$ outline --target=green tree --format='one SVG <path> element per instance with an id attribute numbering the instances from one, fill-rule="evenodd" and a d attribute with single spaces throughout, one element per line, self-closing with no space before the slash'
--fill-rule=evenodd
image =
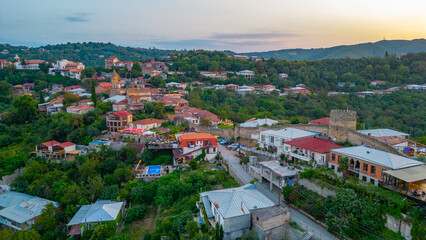
<path id="1" fill-rule="evenodd" d="M 92 67 L 88 67 L 84 69 L 83 68 L 82 75 L 85 78 L 91 78 L 96 74 L 96 70 Z"/>
<path id="2" fill-rule="evenodd" d="M 154 118 L 158 118 L 159 119 L 163 117 L 161 116 L 163 116 L 165 112 L 164 105 L 163 103 L 160 103 L 155 105 L 153 110 L 154 114 Z"/>
<path id="3" fill-rule="evenodd" d="M 43 237 L 43 239 L 56 239 L 55 235 L 55 231 L 59 223 L 56 217 L 56 214 L 60 211 L 51 203 L 50 203 L 46 205 L 45 209 L 42 210 L 42 214 L 38 217 L 38 219 L 34 225 L 34 227 Z"/>
<path id="4" fill-rule="evenodd" d="M 215 72 L 220 70 L 219 69 L 220 67 L 218 62 L 216 61 L 212 61 L 210 65 L 208 70 L 211 72 Z"/>
<path id="5" fill-rule="evenodd" d="M 14 100 L 13 103 L 13 116 L 16 122 L 21 123 L 31 122 L 32 121 L 36 119 L 37 108 L 33 98 L 27 95 L 22 95 Z"/>
<path id="6" fill-rule="evenodd" d="M 384 217 L 379 203 L 375 203 L 365 198 L 358 198 L 357 194 L 351 189 L 343 189 L 337 192 L 336 197 L 328 197 L 323 205 L 326 212 L 326 220 L 327 230 L 340 236 L 346 238 L 358 239 L 362 237 L 380 232 L 380 230 L 384 228 Z"/>
<path id="7" fill-rule="evenodd" d="M 198 234 L 199 230 L 197 223 L 195 221 L 191 220 L 192 221 L 188 221 L 185 227 L 185 229 L 189 236 L 191 240 L 192 239 Z"/>
<path id="8" fill-rule="evenodd" d="M 339 165 L 338 167 L 339 171 L 343 172 L 344 177 L 345 179 L 347 178 L 347 174 L 349 167 L 349 159 L 346 157 L 342 157 L 344 158 L 339 158 L 338 161 Z"/>

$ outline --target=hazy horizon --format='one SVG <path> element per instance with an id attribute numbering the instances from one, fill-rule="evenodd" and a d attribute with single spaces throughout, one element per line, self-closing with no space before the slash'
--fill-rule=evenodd
<path id="1" fill-rule="evenodd" d="M 87 41 L 85 42 L 101 43 L 106 44 L 110 43 L 120 47 L 143 48 L 153 48 L 161 50 L 174 50 L 179 51 L 188 50 L 186 51 L 193 50 L 197 50 L 202 49 L 200 50 L 215 51 L 229 51 L 237 53 L 263 52 L 274 51 L 284 50 L 299 49 L 307 50 L 314 49 L 320 49 L 336 47 L 343 46 L 350 46 L 362 44 L 373 43 L 379 42 L 384 40 L 378 40 L 380 41 L 370 42 L 366 42 L 350 44 L 351 45 L 342 44 L 328 47 L 306 48 L 289 48 L 275 49 L 260 51 L 248 51 L 242 52 L 234 51 L 231 49 L 211 49 L 195 48 L 179 49 L 159 48 L 151 46 L 146 47 L 138 46 L 134 46 L 119 44 L 111 42 L 101 42 Z M 67 42 L 47 44 L 36 44 L 34 43 L 33 45 L 29 44 L 21 44 L 17 43 L 17 44 L 6 42 L 2 42 L 0 38 L 0 44 L 8 44 L 14 46 L 14 47 L 21 46 L 32 48 L 37 48 L 42 47 L 48 45 L 54 45 L 67 44 Z M 422 40 L 426 40 L 425 38 L 419 38 L 417 39 L 396 39 L 390 40 L 386 39 L 386 41 L 405 41 Z M 84 43 L 82 42 L 68 42 L 72 44 L 77 43 Z"/>
<path id="2" fill-rule="evenodd" d="M 20 0 L 20 1 L 0 1 L 0 42 L 34 47 L 50 44 L 58 44 L 70 42 L 109 42 L 122 46 L 167 49 L 187 49 L 230 50 L 236 52 L 250 52 L 300 48 L 306 49 L 358 44 L 383 40 L 408 40 L 426 38 L 426 2 L 419 0 L 404 1 L 400 0 L 353 1 L 329 0 L 322 1 L 308 0 L 301 2 L 282 0 L 266 0 L 261 2 L 253 0 L 218 0 L 214 2 L 202 0 L 164 0 L 160 1 L 132 0 L 121 2 L 110 0 L 101 0 L 64 2 Z"/>

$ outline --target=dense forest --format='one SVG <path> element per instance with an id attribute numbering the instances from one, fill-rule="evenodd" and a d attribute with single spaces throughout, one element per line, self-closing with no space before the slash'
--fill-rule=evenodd
<path id="1" fill-rule="evenodd" d="M 40 59 L 52 62 L 62 59 L 66 59 L 78 62 L 82 62 L 87 66 L 104 66 L 104 59 L 114 56 L 121 60 L 127 60 L 134 61 L 142 59 L 146 59 L 166 56 L 170 53 L 177 52 L 172 50 L 162 50 L 154 48 L 137 48 L 118 46 L 111 43 L 82 42 L 84 43 L 70 43 L 53 45 L 49 45 L 38 47 L 13 46 L 8 44 L 0 44 L 0 50 L 7 49 L 9 53 L 2 56 L 1 59 L 8 59 L 12 61 L 16 53 L 22 59 Z"/>
<path id="2" fill-rule="evenodd" d="M 177 239 L 176 236 L 190 236 L 184 239 L 208 239 L 214 233 L 205 224 L 200 232 L 196 223 L 193 219 L 198 210 L 195 203 L 199 200 L 198 191 L 202 188 L 206 190 L 239 186 L 225 171 L 215 171 L 208 169 L 205 163 L 196 164 L 192 167 L 180 170 L 152 182 L 140 182 L 133 178 L 132 168 L 137 161 L 136 156 L 136 147 L 125 147 L 118 152 L 104 145 L 98 152 L 92 152 L 84 156 L 78 156 L 74 162 L 49 163 L 42 159 L 34 158 L 29 159 L 23 174 L 16 179 L 12 185 L 18 191 L 53 200 L 61 205 L 61 211 L 48 204 L 32 230 L 12 233 L 7 229 L 0 232 L 2 239 L 41 239 L 45 240 L 56 239 L 66 239 L 66 224 L 70 221 L 81 205 L 93 203 L 98 199 L 106 199 L 118 201 L 127 201 L 126 226 L 119 235 L 115 236 L 116 225 L 103 225 L 94 229 L 85 231 L 81 239 L 142 239 L 141 235 L 132 236 L 132 222 L 142 219 L 148 212 L 157 212 L 155 228 L 145 235 L 143 239 L 159 239 L 166 236 L 172 239 Z M 142 157 L 142 164 L 151 159 Z M 146 157 L 153 155 L 145 152 Z"/>
<path id="3" fill-rule="evenodd" d="M 216 114 L 222 119 L 230 119 L 236 122 L 243 122 L 253 117 L 262 118 L 285 119 L 292 120 L 292 123 L 306 123 L 310 120 L 328 116 L 331 109 L 351 109 L 357 111 L 358 121 L 358 127 L 367 129 L 372 128 L 389 128 L 403 131 L 410 134 L 412 138 L 419 139 L 425 135 L 426 123 L 426 94 L 403 90 L 382 97 L 374 96 L 362 98 L 354 94 L 331 96 L 325 94 L 311 95 L 300 95 L 285 97 L 280 97 L 276 92 L 269 95 L 246 94 L 244 97 L 231 90 L 209 90 L 194 89 L 188 97 L 191 106 L 206 109 Z"/>
<path id="4" fill-rule="evenodd" d="M 337 58 L 359 58 L 372 56 L 381 57 L 387 53 L 391 55 L 392 54 L 399 56 L 400 54 L 411 53 L 426 52 L 426 39 L 415 39 L 413 40 L 384 40 L 372 43 L 363 43 L 352 45 L 345 45 L 326 48 L 300 49 L 286 49 L 261 52 L 240 53 L 249 56 L 255 56 L 259 57 L 283 59 L 291 61 L 310 60 L 339 59 Z"/>
<path id="5" fill-rule="evenodd" d="M 402 84 L 422 84 L 426 82 L 426 53 L 408 54 L 400 58 L 393 55 L 381 58 L 377 57 L 373 58 L 351 59 L 339 59 L 315 61 L 295 61 L 291 62 L 286 60 L 272 59 L 261 61 L 251 61 L 234 59 L 221 52 L 197 52 L 191 51 L 186 54 L 180 54 L 172 58 L 173 64 L 169 69 L 174 70 L 187 72 L 187 76 L 216 84 L 226 84 L 233 83 L 242 85 L 265 84 L 271 84 L 280 89 L 287 87 L 293 87 L 297 84 L 305 84 L 306 87 L 313 92 L 322 90 L 335 91 L 355 92 L 373 89 L 385 89 L 391 87 L 399 86 Z M 204 77 L 198 74 L 198 71 L 240 71 L 245 69 L 252 70 L 258 74 L 253 81 L 248 81 L 242 78 L 232 78 L 228 80 L 215 80 Z M 374 80 L 380 80 L 385 81 L 385 85 L 378 87 L 374 87 L 369 84 Z M 288 73 L 288 79 L 279 79 L 278 73 Z M 345 85 L 341 87 L 337 86 L 339 82 L 343 82 Z M 264 77 L 260 74 L 268 74 Z M 356 84 L 352 87 L 350 83 Z"/>

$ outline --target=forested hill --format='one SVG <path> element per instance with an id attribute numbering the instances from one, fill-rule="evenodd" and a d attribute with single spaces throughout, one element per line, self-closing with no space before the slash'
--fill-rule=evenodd
<path id="1" fill-rule="evenodd" d="M 117 46 L 111 43 L 102 43 L 86 42 L 84 43 L 73 43 L 49 45 L 38 47 L 13 46 L 8 44 L 0 44 L 0 51 L 7 49 L 10 53 L 0 55 L 0 59 L 7 59 L 12 60 L 16 53 L 23 59 L 41 59 L 53 62 L 60 59 L 66 59 L 74 61 L 82 62 L 87 66 L 100 66 L 104 65 L 104 59 L 115 55 L 119 60 L 126 60 L 135 61 L 148 58 L 165 56 L 177 50 L 162 50 L 154 48 L 138 48 Z M 332 48 L 304 49 L 287 49 L 272 51 L 262 52 L 240 53 L 244 55 L 270 58 L 283 59 L 292 61 L 303 60 L 316 60 L 346 58 L 360 58 L 370 56 L 383 57 L 387 51 L 389 55 L 394 54 L 398 56 L 403 53 L 411 53 L 426 52 L 426 39 L 417 39 L 415 40 L 386 40 L 373 43 L 365 43 L 353 45 L 330 47 Z"/>
<path id="2" fill-rule="evenodd" d="M 268 58 L 272 58 L 283 59 L 291 61 L 306 60 L 315 60 L 334 59 L 350 57 L 351 58 L 359 58 L 371 56 L 384 57 L 387 51 L 389 55 L 394 54 L 397 56 L 404 53 L 411 53 L 426 52 L 426 39 L 416 39 L 414 40 L 385 40 L 372 43 L 364 43 L 353 45 L 345 45 L 328 48 L 306 49 L 287 49 L 263 52 L 259 52 L 241 53 L 242 55 L 253 56 Z"/>
<path id="3" fill-rule="evenodd" d="M 86 66 L 104 66 L 104 59 L 114 56 L 121 60 L 128 60 L 135 61 L 152 57 L 156 57 L 167 56 L 169 53 L 177 51 L 167 50 L 162 50 L 154 48 L 137 48 L 117 46 L 111 43 L 97 43 L 89 42 L 87 43 L 73 43 L 50 45 L 39 47 L 29 48 L 31 47 L 18 46 L 14 46 L 7 44 L 0 44 L 0 51 L 7 49 L 10 53 L 0 55 L 0 59 L 7 59 L 12 60 L 16 53 L 22 59 L 41 59 L 53 62 L 54 61 L 62 59 L 66 59 L 79 62 L 83 62 Z"/>

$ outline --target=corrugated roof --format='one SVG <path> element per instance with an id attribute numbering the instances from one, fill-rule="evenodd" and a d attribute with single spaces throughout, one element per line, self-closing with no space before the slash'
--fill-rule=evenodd
<path id="1" fill-rule="evenodd" d="M 41 215 L 42 211 L 48 203 L 53 203 L 56 208 L 60 205 L 53 201 L 22 193 L 16 192 L 11 191 L 4 194 L 0 195 L 0 206 L 4 208 L 0 212 L 0 216 L 4 217 L 19 223 L 22 223 Z"/>
<path id="2" fill-rule="evenodd" d="M 406 136 L 410 135 L 402 132 L 400 132 L 390 129 L 371 129 L 367 130 L 360 130 L 357 132 L 367 135 L 371 134 L 371 136 L 376 137 L 381 137 L 398 136 Z"/>
<path id="3" fill-rule="evenodd" d="M 372 163 L 392 169 L 392 170 L 406 168 L 421 165 L 423 163 L 409 158 L 393 154 L 375 149 L 367 147 L 363 145 L 361 146 L 357 146 L 345 148 L 336 149 L 332 149 L 331 151 L 351 157 L 352 157 L 368 162 Z"/>
<path id="4" fill-rule="evenodd" d="M 270 126 L 274 124 L 278 123 L 278 121 L 272 119 L 266 118 L 264 119 L 258 119 L 250 121 L 240 124 L 240 127 L 255 127 L 262 126 L 266 124 L 266 125 Z"/>
<path id="5" fill-rule="evenodd" d="M 321 133 L 319 132 L 318 132 L 303 130 L 298 129 L 289 127 L 290 128 L 286 128 L 279 130 L 270 130 L 262 131 L 261 134 L 265 134 L 272 135 L 283 138 L 290 139 L 294 139 L 301 138 L 318 135 Z"/>
<path id="6" fill-rule="evenodd" d="M 426 180 L 426 165 L 423 165 L 419 166 L 413 167 L 397 170 L 390 170 L 383 172 L 389 175 L 393 176 L 406 182 L 415 182 L 419 181 Z"/>
<path id="7" fill-rule="evenodd" d="M 209 202 L 214 205 L 215 205 L 220 214 L 225 218 L 229 218 L 243 215 L 250 214 L 250 210 L 257 209 L 273 206 L 275 204 L 256 189 L 256 184 L 248 184 L 237 188 L 226 189 L 206 192 L 201 193 L 201 197 L 207 197 Z"/>
<path id="8" fill-rule="evenodd" d="M 89 205 L 83 205 L 79 210 L 74 216 L 68 224 L 68 226 L 78 224 L 90 222 L 95 222 L 112 221 L 116 219 L 123 206 L 124 202 L 101 201 L 97 201 L 96 203 Z"/>

